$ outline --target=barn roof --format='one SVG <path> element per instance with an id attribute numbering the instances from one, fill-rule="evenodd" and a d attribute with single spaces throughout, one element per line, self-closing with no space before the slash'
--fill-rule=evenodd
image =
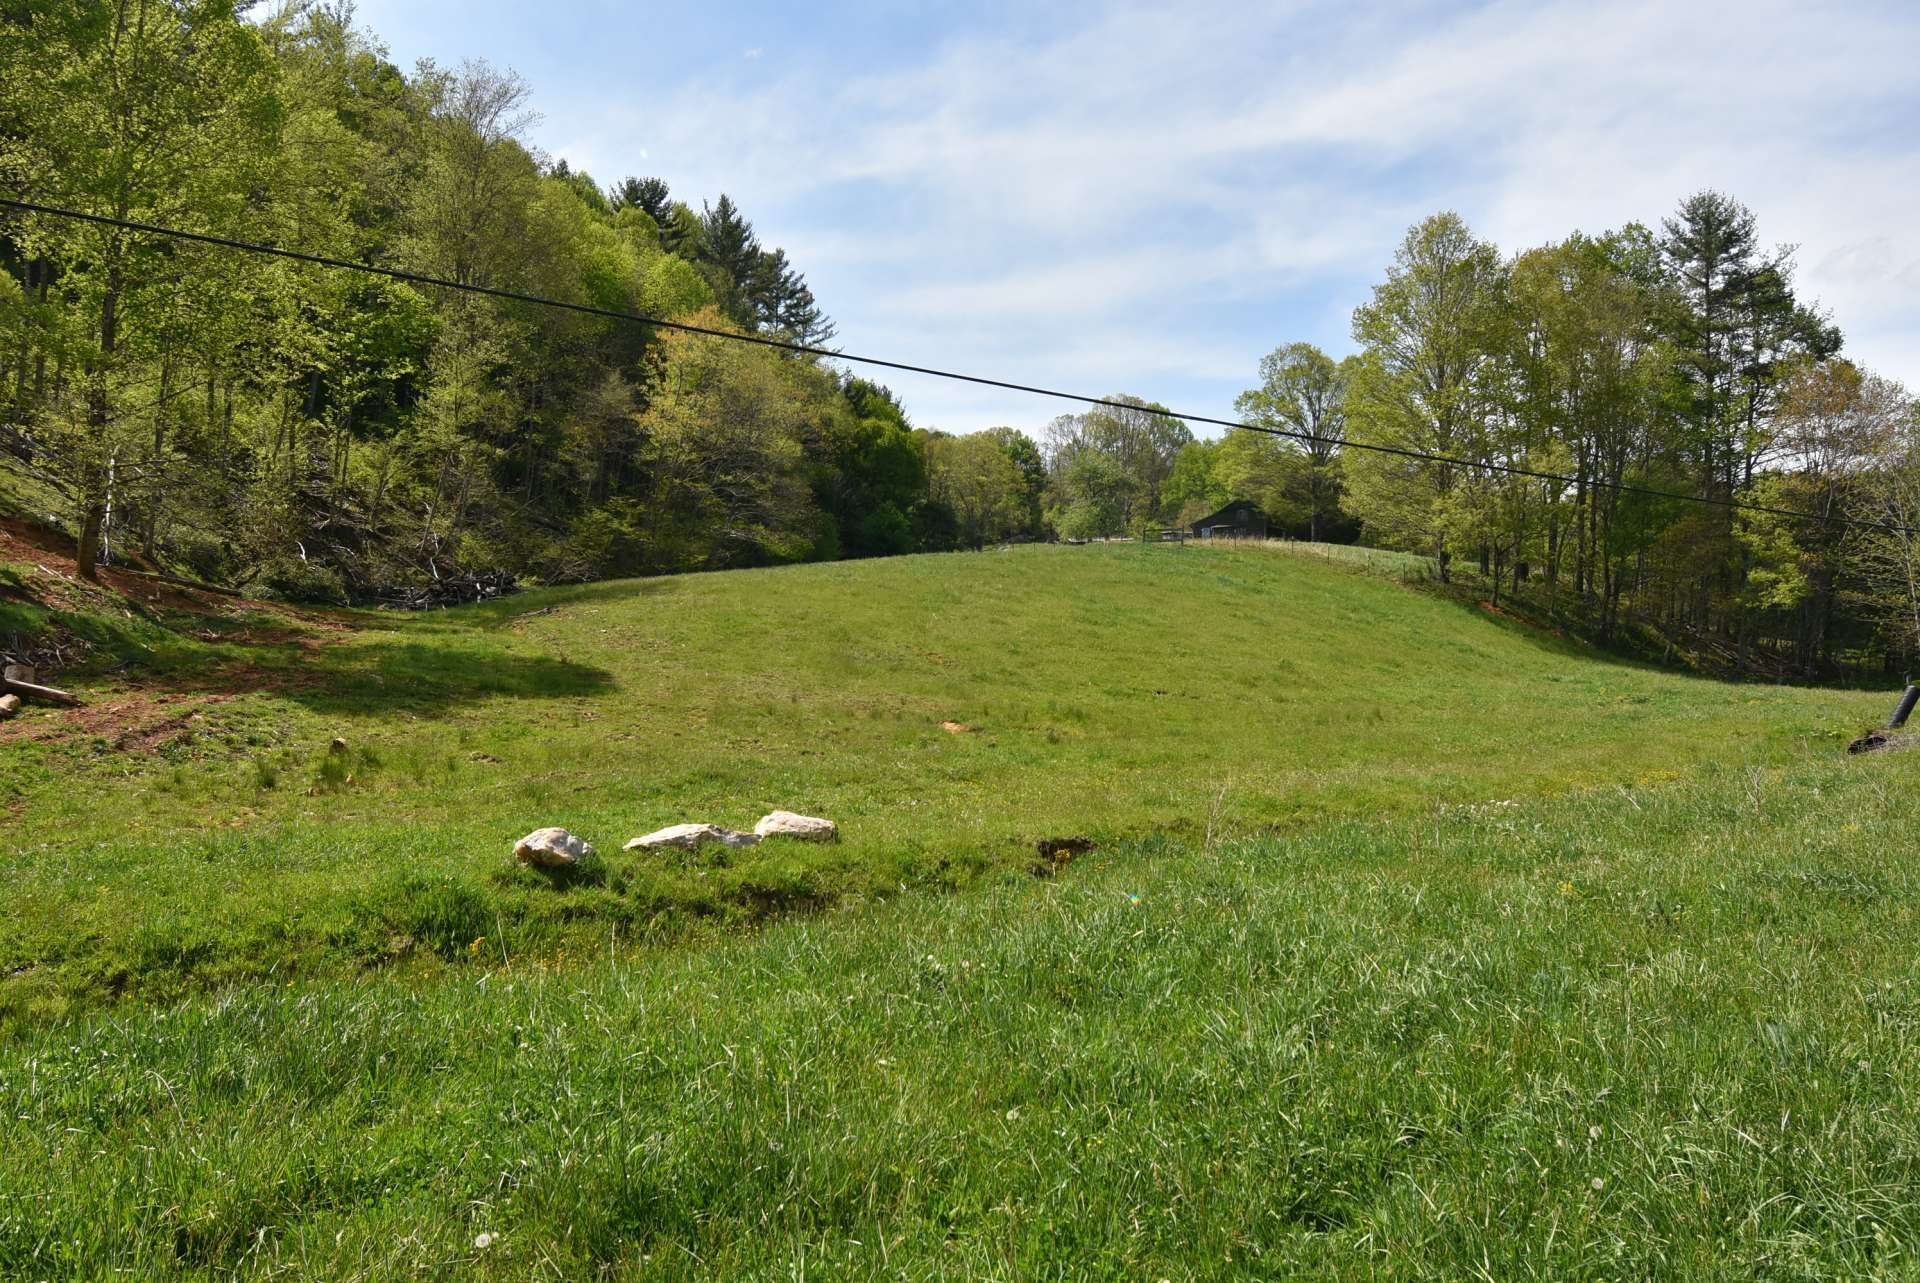
<path id="1" fill-rule="evenodd" d="M 1204 526 L 1233 516 L 1242 512 L 1261 513 L 1257 505 L 1249 500 L 1242 499 L 1233 501 L 1218 511 L 1193 523 L 1195 527 Z"/>

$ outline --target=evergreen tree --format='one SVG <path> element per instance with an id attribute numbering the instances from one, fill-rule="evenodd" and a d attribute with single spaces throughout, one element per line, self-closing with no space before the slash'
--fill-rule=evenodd
<path id="1" fill-rule="evenodd" d="M 609 191 L 609 201 L 615 209 L 635 208 L 646 214 L 659 226 L 664 226 L 668 219 L 671 205 L 669 187 L 665 181 L 656 177 L 638 178 L 629 176 Z"/>

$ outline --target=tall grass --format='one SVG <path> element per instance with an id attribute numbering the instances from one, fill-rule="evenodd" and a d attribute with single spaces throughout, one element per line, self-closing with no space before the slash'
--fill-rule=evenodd
<path id="1" fill-rule="evenodd" d="M 460 980 L 298 983 L 16 1032 L 0 1052 L 0 1278 L 913 1278 L 1821 1279 L 1914 1277 L 1920 1232 L 1920 1017 L 1908 761 L 1817 757 L 1781 766 L 1715 768 L 1697 780 L 1593 789 L 1565 799 L 1433 806 L 1401 818 L 1333 820 L 1295 833 L 1214 842 L 1151 838 L 1088 855 L 1066 875 L 794 921 L 711 949 L 477 963 Z"/>

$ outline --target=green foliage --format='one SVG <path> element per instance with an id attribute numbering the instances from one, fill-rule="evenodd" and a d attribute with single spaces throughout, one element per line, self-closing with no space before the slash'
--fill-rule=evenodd
<path id="1" fill-rule="evenodd" d="M 1262 386 L 1243 393 L 1236 401 L 1237 412 L 1250 424 L 1294 435 L 1269 439 L 1284 442 L 1286 452 L 1295 455 L 1276 488 L 1279 492 L 1305 489 L 1306 537 L 1317 542 L 1338 513 L 1340 484 L 1339 448 L 1346 436 L 1346 390 L 1360 362 L 1354 356 L 1337 363 L 1311 344 L 1292 343 L 1266 356 L 1261 363 Z M 1278 492 L 1263 503 L 1270 517 L 1293 520 Z M 1234 489 L 1236 497 L 1254 498 L 1253 493 Z"/>
<path id="2" fill-rule="evenodd" d="M 798 559 L 810 552 L 815 510 L 802 473 L 803 439 L 816 406 L 834 404 L 833 387 L 819 372 L 755 347 L 714 341 L 702 335 L 672 333 L 663 338 L 658 377 L 638 426 L 647 443 L 652 483 L 649 542 L 669 563 L 712 568 Z M 711 312 L 696 317 L 707 328 L 725 328 L 725 319 Z"/>
<path id="3" fill-rule="evenodd" d="M 786 399 L 772 446 L 744 464 L 774 468 L 743 507 L 694 496 L 695 516 L 636 528 L 633 509 L 653 506 L 687 468 L 728 485 L 713 433 L 671 431 L 644 450 L 639 420 L 678 359 L 655 331 L 617 321 L 306 268 L 42 218 L 9 218 L 0 263 L 0 378 L 8 424 L 36 446 L 9 453 L 7 465 L 54 491 L 84 555 L 140 556 L 234 579 L 271 580 L 285 597 L 337 601 L 487 568 L 565 578 L 807 556 L 819 531 L 799 492 L 832 488 L 812 447 L 831 377 L 806 362 L 732 399 L 742 405 Z M 832 332 L 798 269 L 723 196 L 703 223 L 658 180 L 629 180 L 605 194 L 590 177 L 525 145 L 531 91 L 515 74 L 480 63 L 398 70 L 337 5 L 294 5 L 250 21 L 235 4 L 164 1 L 140 8 L 119 36 L 107 10 L 60 4 L 0 30 L 0 180 L 35 199 L 620 310 L 680 319 L 720 307 L 740 327 L 818 342 Z M 834 537 L 855 552 L 865 512 L 884 503 L 910 515 L 926 498 L 923 478 L 891 482 Z M 715 367 L 716 379 L 748 378 L 749 363 Z"/>
<path id="4" fill-rule="evenodd" d="M 1062 538 L 1075 539 L 1103 538 L 1126 533 L 1141 489 L 1137 477 L 1130 474 L 1119 460 L 1101 450 L 1081 449 L 1056 459 L 1054 467 L 1054 490 L 1061 503 L 1048 517 Z"/>
<path id="5" fill-rule="evenodd" d="M 1457 214 L 1445 213 L 1428 218 L 1409 231 L 1372 300 L 1354 311 L 1353 332 L 1364 353 L 1351 373 L 1346 413 L 1353 438 L 1373 444 L 1451 457 L 1473 457 L 1492 405 L 1501 315 L 1502 269 L 1497 249 L 1475 239 Z M 1345 461 L 1352 506 L 1374 537 L 1392 545 L 1437 553 L 1444 567 L 1450 556 L 1447 496 L 1463 475 L 1458 467 L 1387 454 L 1355 452 Z"/>
<path id="6" fill-rule="evenodd" d="M 1163 515 L 1176 525 L 1187 525 L 1224 507 L 1234 497 L 1216 472 L 1219 443 L 1197 441 L 1184 444 L 1176 455 L 1163 491 Z"/>
<path id="7" fill-rule="evenodd" d="M 1029 480 L 1000 440 L 985 432 L 961 437 L 937 437 L 926 443 L 930 499 L 947 507 L 954 515 L 963 545 L 976 548 L 1023 534 L 1028 528 L 1030 504 Z"/>
<path id="8" fill-rule="evenodd" d="M 1045 459 L 1037 442 L 1016 428 L 1001 426 L 986 430 L 985 435 L 995 441 L 1020 473 L 1021 481 L 1019 536 L 1026 539 L 1040 538 L 1044 528 L 1043 513 L 1048 483 Z"/>
<path id="9" fill-rule="evenodd" d="M 347 593 L 340 576 L 333 568 L 320 563 L 295 559 L 271 561 L 260 572 L 260 584 L 271 597 L 291 602 L 307 604 L 342 605 L 346 603 Z"/>
<path id="10" fill-rule="evenodd" d="M 914 551 L 920 543 L 911 533 L 909 515 L 928 497 L 925 445 L 920 435 L 912 431 L 885 389 L 866 390 L 850 384 L 842 389 L 842 398 L 826 398 L 818 432 L 812 443 L 815 459 L 815 494 L 837 529 L 842 556 L 872 556 Z"/>
<path id="11" fill-rule="evenodd" d="M 1605 641 L 1632 625 L 1656 628 L 1691 654 L 1733 671 L 1811 675 L 1901 665 L 1916 649 L 1905 552 L 1829 521 L 1876 513 L 1901 458 L 1891 430 L 1912 403 L 1904 391 L 1833 359 L 1841 336 L 1825 316 L 1795 299 L 1790 252 L 1761 254 L 1753 214 L 1723 194 L 1691 196 L 1658 237 L 1640 225 L 1527 250 L 1507 262 L 1449 213 L 1413 227 L 1373 300 L 1354 312 L 1354 337 L 1363 350 L 1346 369 L 1343 405 L 1353 441 L 1445 457 L 1437 460 L 1346 449 L 1329 462 L 1344 483 L 1340 504 L 1361 520 L 1369 542 L 1436 553 L 1445 576 L 1471 556 L 1491 597 L 1529 592 Z M 1241 411 L 1296 425 L 1310 421 L 1314 396 L 1334 380 L 1329 362 L 1301 344 L 1269 357 L 1262 388 L 1242 397 Z M 1779 507 L 1810 519 L 1738 511 L 1740 504 Z M 1674 499 L 1633 492 L 1632 486 L 1666 490 Z"/>
<path id="12" fill-rule="evenodd" d="M 868 512 L 861 521 L 860 534 L 862 550 L 868 555 L 884 556 L 901 554 L 912 550 L 916 542 L 912 525 L 899 508 L 890 502 L 885 502 Z"/>
<path id="13" fill-rule="evenodd" d="M 1119 393 L 1085 414 L 1059 416 L 1047 427 L 1045 451 L 1051 482 L 1051 499 L 1060 533 L 1069 538 L 1097 537 L 1122 533 L 1159 518 L 1164 503 L 1163 490 L 1181 449 L 1194 440 L 1189 429 L 1162 406 Z"/>

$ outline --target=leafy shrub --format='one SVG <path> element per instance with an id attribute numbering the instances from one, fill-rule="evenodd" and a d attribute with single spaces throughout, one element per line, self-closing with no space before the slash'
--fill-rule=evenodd
<path id="1" fill-rule="evenodd" d="M 294 603 L 325 605 L 345 605 L 348 600 L 347 589 L 339 573 L 329 566 L 311 560 L 281 559 L 270 562 L 263 573 L 262 585 L 269 596 Z"/>

